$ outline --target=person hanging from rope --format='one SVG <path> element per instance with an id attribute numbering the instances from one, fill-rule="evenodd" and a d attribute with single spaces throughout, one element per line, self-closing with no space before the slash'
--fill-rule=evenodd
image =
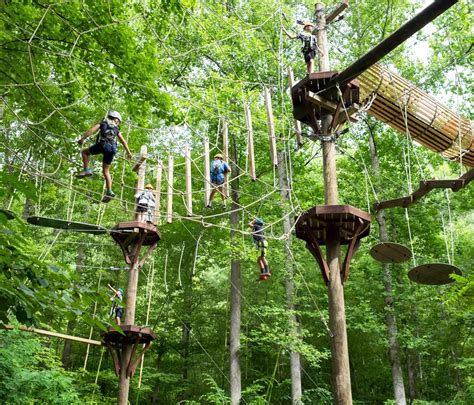
<path id="1" fill-rule="evenodd" d="M 122 120 L 120 113 L 113 111 L 109 111 L 107 117 L 101 122 L 88 129 L 77 142 L 81 147 L 85 140 L 90 136 L 99 131 L 96 143 L 90 147 L 81 151 L 84 169 L 76 177 L 81 178 L 92 176 L 92 170 L 89 166 L 90 162 L 90 155 L 103 154 L 103 162 L 102 169 L 106 185 L 106 192 L 103 198 L 102 202 L 108 202 L 116 195 L 112 190 L 112 179 L 110 173 L 110 167 L 115 155 L 117 152 L 117 146 L 116 137 L 125 148 L 129 160 L 132 160 L 132 154 L 127 143 L 119 129 L 119 125 Z"/>
<path id="2" fill-rule="evenodd" d="M 143 221 L 144 216 L 146 218 L 146 222 L 153 223 L 153 212 L 156 205 L 155 197 L 153 191 L 153 186 L 150 184 L 145 185 L 145 190 L 137 192 L 135 195 L 135 198 L 137 206 L 137 211 L 139 214 L 139 220 Z M 146 213 L 146 215 L 142 213 Z"/>
<path id="3" fill-rule="evenodd" d="M 124 291 L 121 287 L 117 290 L 113 288 L 109 283 L 108 286 L 114 293 L 114 295 L 110 298 L 112 302 L 112 306 L 110 312 L 111 316 L 115 316 L 115 321 L 117 325 L 120 325 L 123 316 L 123 312 L 124 308 L 122 303 L 123 301 Z"/>
<path id="4" fill-rule="evenodd" d="M 252 237 L 257 249 L 257 263 L 261 272 L 259 280 L 263 281 L 269 278 L 271 274 L 268 267 L 268 263 L 266 258 L 268 247 L 268 243 L 264 236 L 264 232 L 263 227 L 264 223 L 261 218 L 256 217 L 255 219 L 251 221 L 248 225 L 252 230 Z"/>
<path id="5" fill-rule="evenodd" d="M 314 67 L 314 60 L 316 56 L 316 50 L 318 49 L 316 36 L 311 33 L 315 30 L 315 26 L 311 21 L 307 21 L 302 23 L 304 32 L 294 35 L 290 34 L 282 25 L 283 32 L 291 39 L 300 39 L 303 43 L 302 51 L 307 67 L 307 75 L 313 73 Z"/>
<path id="6" fill-rule="evenodd" d="M 224 208 L 226 208 L 226 197 L 223 188 L 224 185 L 227 180 L 227 176 L 231 171 L 231 169 L 227 162 L 224 161 L 222 154 L 219 153 L 215 155 L 214 159 L 211 164 L 210 171 L 210 177 L 212 185 L 212 191 L 211 191 L 208 203 L 206 206 L 208 208 L 212 208 L 212 201 L 216 192 L 220 193 L 223 203 Z"/>

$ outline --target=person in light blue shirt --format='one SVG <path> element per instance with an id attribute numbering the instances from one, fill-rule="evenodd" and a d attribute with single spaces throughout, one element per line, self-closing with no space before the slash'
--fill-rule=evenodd
<path id="1" fill-rule="evenodd" d="M 223 159 L 223 155 L 219 153 L 215 155 L 214 159 L 211 164 L 210 171 L 210 178 L 212 186 L 212 190 L 209 199 L 207 206 L 206 204 L 207 209 L 212 207 L 212 201 L 216 192 L 219 192 L 221 196 L 223 203 L 225 209 L 226 205 L 226 197 L 224 192 L 223 187 L 227 179 L 227 174 L 231 172 L 230 166 Z"/>

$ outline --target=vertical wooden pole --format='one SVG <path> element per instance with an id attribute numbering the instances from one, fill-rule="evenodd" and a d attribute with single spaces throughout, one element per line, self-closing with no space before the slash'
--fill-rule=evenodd
<path id="1" fill-rule="evenodd" d="M 340 237 L 338 228 L 327 227 L 327 261 L 330 271 L 330 277 L 328 285 L 330 329 L 333 335 L 331 339 L 332 365 L 332 381 L 334 402 L 341 405 L 352 404 L 352 399 L 347 336 L 343 285 L 340 276 Z M 322 141 L 323 157 L 323 171 L 325 190 L 325 204 L 330 205 L 338 205 L 338 195 L 336 169 L 336 159 L 335 140 L 328 141 Z M 319 57 L 319 71 L 330 71 L 328 52 L 325 9 L 324 4 L 316 3 L 317 38 Z M 329 135 L 332 115 L 326 115 L 322 117 L 321 127 L 322 134 Z"/>
<path id="2" fill-rule="evenodd" d="M 210 177 L 210 166 L 209 145 L 209 141 L 208 137 L 203 138 L 204 154 L 204 188 L 205 206 L 207 206 L 209 202 L 210 194 L 211 190 L 210 189 L 211 182 Z"/>
<path id="3" fill-rule="evenodd" d="M 303 143 L 302 136 L 301 122 L 295 119 L 294 120 L 294 126 L 296 135 L 297 147 L 301 147 Z M 291 95 L 291 90 L 294 85 L 294 76 L 293 71 L 291 67 L 288 67 L 288 79 L 290 91 L 290 97 Z"/>
<path id="4" fill-rule="evenodd" d="M 130 267 L 126 296 L 125 318 L 124 325 L 134 325 L 136 308 L 137 290 L 139 275 L 139 259 L 138 254 L 132 260 Z M 127 368 L 131 358 L 132 352 L 132 345 L 124 345 L 121 352 L 120 361 L 119 389 L 118 396 L 118 405 L 127 405 L 129 393 L 130 379 L 127 374 Z M 136 189 L 139 190 L 143 190 L 145 182 L 146 166 L 143 160 L 138 170 L 138 177 Z M 141 146 L 140 156 L 146 156 L 147 150 L 146 146 Z"/>
<path id="5" fill-rule="evenodd" d="M 172 223 L 173 203 L 173 183 L 174 179 L 173 174 L 174 164 L 174 160 L 173 155 L 170 154 L 168 160 L 168 175 L 167 180 L 168 178 L 167 199 L 167 207 L 166 222 L 168 223 Z"/>
<path id="6" fill-rule="evenodd" d="M 225 119 L 223 122 L 223 134 L 222 132 L 223 140 L 223 153 L 224 161 L 229 162 L 228 158 L 229 154 L 229 149 L 228 128 L 228 123 Z M 224 188 L 224 195 L 228 198 L 230 195 L 229 180 L 229 176 L 227 176 L 225 181 Z"/>
<path id="7" fill-rule="evenodd" d="M 188 217 L 193 215 L 192 204 L 192 193 L 191 160 L 191 154 L 190 149 L 187 144 L 185 147 L 185 171 L 186 193 L 186 208 Z"/>
<path id="8" fill-rule="evenodd" d="M 272 101 L 270 92 L 268 88 L 264 88 L 264 97 L 267 120 L 268 131 L 270 151 L 273 166 L 278 166 L 278 160 L 276 144 L 275 131 L 273 116 Z"/>
<path id="9" fill-rule="evenodd" d="M 154 222 L 158 224 L 160 221 L 161 196 L 162 175 L 163 169 L 163 164 L 162 160 L 158 160 L 157 169 L 156 181 L 155 200 L 156 202 L 154 216 Z"/>
<path id="10" fill-rule="evenodd" d="M 251 112 L 249 106 L 245 104 L 244 110 L 245 108 L 245 114 L 247 130 L 247 140 L 249 173 L 252 181 L 256 181 L 255 157 L 254 154 L 253 132 L 252 123 Z"/>
<path id="11" fill-rule="evenodd" d="M 140 192 L 144 190 L 145 180 L 146 167 L 147 147 L 146 145 L 142 145 L 140 151 L 140 155 L 139 162 L 141 162 L 138 168 L 138 177 L 137 184 L 135 192 L 136 193 Z M 143 221 L 145 217 L 142 213 L 137 213 L 138 206 L 135 201 L 135 210 L 134 219 L 136 220 Z"/>

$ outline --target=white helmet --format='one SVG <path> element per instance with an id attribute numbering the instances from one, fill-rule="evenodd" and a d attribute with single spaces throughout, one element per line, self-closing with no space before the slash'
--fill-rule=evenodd
<path id="1" fill-rule="evenodd" d="M 120 113 L 116 111 L 109 111 L 108 116 L 108 117 L 115 118 L 119 119 L 120 123 L 122 120 L 122 118 Z"/>

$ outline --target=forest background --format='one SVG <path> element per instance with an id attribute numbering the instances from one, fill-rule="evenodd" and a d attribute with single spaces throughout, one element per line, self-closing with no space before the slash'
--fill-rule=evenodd
<path id="1" fill-rule="evenodd" d="M 243 403 L 291 403 L 290 352 L 301 354 L 303 403 L 332 403 L 327 291 L 316 263 L 301 241 L 284 231 L 283 222 L 324 201 L 320 144 L 306 138 L 303 147 L 296 145 L 286 68 L 293 67 L 297 81 L 306 75 L 299 42 L 286 39 L 280 26 L 299 32 L 296 20 L 313 19 L 314 3 L 280 0 L 221 1 L 174 0 L 73 2 L 5 1 L 0 7 L 0 102 L 0 202 L 16 214 L 12 221 L 0 212 L 0 322 L 31 325 L 79 336 L 100 339 L 100 332 L 110 321 L 108 284 L 125 287 L 128 273 L 119 249 L 107 235 L 76 234 L 27 225 L 25 218 L 36 215 L 111 226 L 131 218 L 136 175 L 120 150 L 112 168 L 118 198 L 107 205 L 98 203 L 103 188 L 99 159 L 94 160 L 95 177 L 89 181 L 75 180 L 74 175 L 81 167 L 77 138 L 113 108 L 123 115 L 122 131 L 135 155 L 144 143 L 149 149 L 147 181 L 154 183 L 159 160 L 163 160 L 165 173 L 170 153 L 175 160 L 173 223 L 159 223 L 162 239 L 140 274 L 136 324 L 145 324 L 150 298 L 149 324 L 159 336 L 145 358 L 140 389 L 137 376 L 131 381 L 131 403 L 229 403 L 230 262 L 238 256 L 241 269 L 240 355 Z M 472 186 L 455 193 L 436 190 L 408 210 L 394 209 L 386 213 L 390 240 L 408 245 L 414 252 L 414 261 L 390 267 L 388 272 L 367 253 L 379 239 L 377 221 L 355 257 L 345 292 L 353 403 L 390 403 L 394 401 L 386 318 L 394 315 L 406 396 L 416 403 L 474 403 L 473 309 L 474 219 Z M 115 403 L 116 381 L 110 357 L 100 348 L 40 337 L 17 331 L 0 331 L 0 396 L 8 403 Z M 339 201 L 372 212 L 372 203 L 405 195 L 424 178 L 458 178 L 464 170 L 364 114 L 337 142 Z M 460 1 L 426 28 L 383 59 L 383 63 L 468 118 L 471 114 L 472 74 L 472 14 L 467 1 Z M 331 70 L 342 70 L 423 8 L 422 2 L 399 0 L 351 1 L 344 19 L 328 26 Z M 228 121 L 234 181 L 243 208 L 231 225 L 228 209 L 204 209 L 203 138 L 209 136 L 212 154 L 222 149 L 222 121 Z M 414 263 L 451 262 L 464 272 L 449 286 L 423 286 L 410 283 L 406 273 Z M 258 284 L 255 254 L 246 224 L 255 216 L 265 219 L 272 279 Z M 282 171 L 291 191 L 283 199 L 278 171 L 270 163 L 263 89 L 270 88 Z M 187 218 L 184 203 L 184 144 L 193 150 L 193 211 L 206 219 Z M 244 105 L 252 112 L 258 180 L 253 183 L 247 174 L 248 167 Z M 375 142 L 381 174 L 374 173 L 369 137 Z M 289 311 L 288 278 L 295 289 Z M 327 3 L 328 11 L 339 2 Z M 162 216 L 166 193 L 162 193 Z M 299 335 L 293 333 L 296 320 Z"/>

